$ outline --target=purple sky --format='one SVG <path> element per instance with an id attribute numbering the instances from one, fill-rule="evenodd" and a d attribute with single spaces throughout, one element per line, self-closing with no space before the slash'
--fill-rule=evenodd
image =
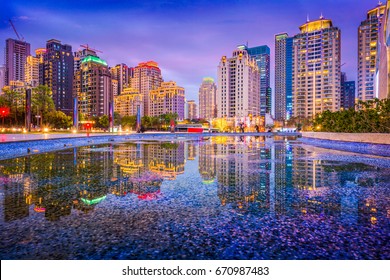
<path id="1" fill-rule="evenodd" d="M 172 0 L 119 1 L 85 0 L 59 2 L 43 0 L 39 1 L 31 0 L 3 0 L 0 4 L 0 47 L 5 47 L 5 38 L 17 38 L 7 20 L 12 19 L 17 29 L 31 45 L 32 49 L 43 47 L 48 39 L 54 38 L 71 45 L 74 50 L 80 49 L 79 45 L 87 43 L 92 47 L 104 52 L 98 55 L 112 66 L 118 63 L 125 63 L 129 66 L 134 66 L 143 61 L 152 60 L 157 61 L 162 71 L 164 81 L 173 80 L 186 89 L 186 98 L 198 100 L 198 89 L 203 77 L 208 76 L 216 78 L 217 66 L 221 57 L 225 55 L 230 56 L 237 45 L 248 42 L 250 47 L 267 44 L 271 49 L 271 85 L 274 86 L 274 35 L 281 32 L 288 32 L 290 36 L 299 33 L 298 27 L 305 22 L 308 14 L 311 20 L 317 19 L 322 12 L 324 17 L 332 20 L 334 25 L 341 29 L 342 43 L 342 63 L 346 63 L 341 70 L 347 72 L 349 80 L 356 80 L 357 52 L 357 29 L 361 21 L 365 19 L 367 11 L 377 5 L 377 0 L 282 0 L 276 1 L 248 0 L 244 1 L 234 0 L 215 1 L 193 0 L 178 1 Z M 4 54 L 0 51 L 0 62 L 4 62 Z"/>

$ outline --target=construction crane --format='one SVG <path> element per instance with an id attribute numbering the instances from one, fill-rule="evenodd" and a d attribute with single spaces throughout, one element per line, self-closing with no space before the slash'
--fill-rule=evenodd
<path id="1" fill-rule="evenodd" d="M 102 51 L 92 48 L 90 48 L 88 44 L 84 44 L 86 45 L 79 45 L 82 47 L 88 50 L 91 50 L 95 52 L 104 53 Z"/>
<path id="2" fill-rule="evenodd" d="M 19 35 L 12 21 L 11 20 L 10 18 L 9 21 L 9 22 L 13 29 L 18 39 L 19 40 L 24 42 L 24 37 Z"/>

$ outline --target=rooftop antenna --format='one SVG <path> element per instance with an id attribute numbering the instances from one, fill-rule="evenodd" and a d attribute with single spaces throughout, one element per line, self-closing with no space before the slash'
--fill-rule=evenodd
<path id="1" fill-rule="evenodd" d="M 309 19 L 309 14 L 307 14 L 307 22 L 311 21 Z"/>
<path id="2" fill-rule="evenodd" d="M 324 19 L 322 12 L 321 11 L 320 19 Z"/>

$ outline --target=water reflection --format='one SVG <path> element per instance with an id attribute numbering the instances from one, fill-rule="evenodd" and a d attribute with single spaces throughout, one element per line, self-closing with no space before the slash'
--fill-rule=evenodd
<path id="1" fill-rule="evenodd" d="M 38 215 L 44 216 L 47 221 L 57 221 L 66 216 L 93 213 L 100 204 L 110 208 L 110 197 L 121 199 L 125 197 L 133 197 L 141 201 L 155 201 L 157 206 L 162 198 L 159 211 L 178 206 L 178 195 L 183 194 L 180 199 L 188 208 L 197 209 L 199 202 L 195 202 L 198 194 L 194 192 L 187 193 L 180 178 L 184 178 L 189 189 L 198 175 L 198 191 L 206 187 L 214 196 L 206 196 L 205 204 L 209 206 L 210 213 L 227 213 L 231 211 L 240 215 L 268 216 L 277 219 L 281 217 L 334 220 L 349 226 L 381 226 L 385 234 L 389 234 L 390 205 L 388 200 L 390 176 L 389 169 L 355 162 L 343 162 L 335 160 L 323 160 L 315 148 L 302 145 L 295 139 L 285 138 L 245 137 L 212 137 L 196 141 L 189 141 L 128 143 L 83 147 L 58 152 L 0 161 L 1 215 L 3 225 Z M 198 218 L 188 216 L 189 220 Z M 215 205 L 214 200 L 220 203 Z M 196 170 L 197 176 L 193 175 Z"/>

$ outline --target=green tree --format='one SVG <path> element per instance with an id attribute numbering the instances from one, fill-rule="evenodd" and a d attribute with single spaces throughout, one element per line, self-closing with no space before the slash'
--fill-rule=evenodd
<path id="1" fill-rule="evenodd" d="M 121 126 L 126 129 L 135 129 L 136 123 L 136 116 L 123 116 L 121 120 Z"/>
<path id="2" fill-rule="evenodd" d="M 47 86 L 43 85 L 40 85 L 35 88 L 33 88 L 32 95 L 32 111 L 35 115 L 39 115 L 40 117 L 40 128 L 46 122 L 46 118 L 49 113 L 55 111 L 55 107 L 51 91 Z"/>
<path id="3" fill-rule="evenodd" d="M 98 124 L 99 122 L 99 127 L 103 128 L 104 129 L 108 129 L 109 127 L 109 117 L 106 115 L 102 115 L 104 116 L 99 117 Z"/>
<path id="4" fill-rule="evenodd" d="M 70 128 L 73 124 L 72 117 L 68 116 L 64 113 L 60 111 L 51 111 L 53 112 L 49 112 L 47 116 L 48 122 L 52 127 L 57 128 L 64 128 L 62 129 Z"/>
<path id="5" fill-rule="evenodd" d="M 390 133 L 390 99 L 378 100 L 380 99 L 375 99 L 364 102 L 359 100 L 355 107 L 356 108 L 334 112 L 326 111 L 316 116 L 313 123 L 313 129 L 316 131 L 357 133 L 366 133 L 370 132 L 377 133 Z"/>
<path id="6" fill-rule="evenodd" d="M 114 112 L 114 125 L 117 126 L 121 125 L 121 116 L 118 112 Z"/>
<path id="7" fill-rule="evenodd" d="M 12 90 L 6 90 L 3 96 L 6 106 L 10 108 L 10 121 L 13 120 L 14 124 L 17 125 L 23 124 L 24 108 L 25 104 L 24 95 L 20 92 Z"/>

